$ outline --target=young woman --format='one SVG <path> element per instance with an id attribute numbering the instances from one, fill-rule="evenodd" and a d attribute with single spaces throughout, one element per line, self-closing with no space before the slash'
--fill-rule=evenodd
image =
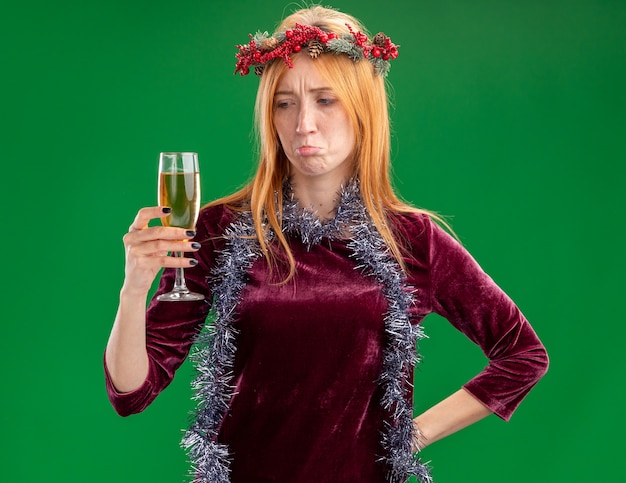
<path id="1" fill-rule="evenodd" d="M 166 207 L 141 208 L 126 237 L 126 276 L 105 357 L 108 395 L 122 416 L 141 411 L 168 385 L 195 342 L 197 414 L 182 443 L 189 451 L 196 482 L 404 482 L 412 475 L 430 482 L 428 470 L 419 460 L 420 449 L 493 413 L 506 420 L 547 369 L 548 359 L 544 347 L 521 312 L 457 241 L 440 228 L 433 215 L 400 202 L 389 183 L 389 123 L 384 78 L 398 48 L 382 33 L 369 39 L 355 18 L 318 6 L 298 11 L 284 20 L 273 36 L 259 35 L 239 48 L 237 71 L 244 75 L 252 69 L 261 77 L 255 111 L 260 142 L 260 158 L 255 178 L 242 190 L 202 208 L 195 234 L 178 228 L 148 227 L 150 219 L 166 216 Z M 491 361 L 485 369 L 443 401 L 414 418 L 412 380 L 421 320 L 431 311 L 440 314 L 482 348 Z M 174 267 L 185 266 L 189 289 L 205 294 L 206 301 L 172 303 L 146 300 L 152 281 L 164 266 L 158 294 L 171 288 Z M 187 251 L 188 259 L 168 257 L 170 251 Z"/>

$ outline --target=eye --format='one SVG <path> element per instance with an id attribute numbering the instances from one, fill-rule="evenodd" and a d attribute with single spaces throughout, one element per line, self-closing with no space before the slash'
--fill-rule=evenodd
<path id="1" fill-rule="evenodd" d="M 289 101 L 285 100 L 278 100 L 276 101 L 275 102 L 275 108 L 278 109 L 282 109 L 286 108 L 290 105 Z"/>
<path id="2" fill-rule="evenodd" d="M 335 101 L 336 100 L 331 98 L 325 97 L 318 99 L 318 103 L 319 103 L 323 105 L 329 105 L 334 103 Z"/>

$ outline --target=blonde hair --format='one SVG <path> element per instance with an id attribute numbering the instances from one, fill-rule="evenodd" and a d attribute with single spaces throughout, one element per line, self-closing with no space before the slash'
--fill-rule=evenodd
<path id="1" fill-rule="evenodd" d="M 390 212 L 413 212 L 433 214 L 410 206 L 400 200 L 393 191 L 390 180 L 390 128 L 387 96 L 384 79 L 375 73 L 373 65 L 366 61 L 354 62 L 347 56 L 328 53 L 319 56 L 315 61 L 315 66 L 329 84 L 349 115 L 355 133 L 354 174 L 358 179 L 362 198 L 372 220 L 395 259 L 403 266 L 401 250 L 388 223 L 386 214 Z M 290 270 L 282 282 L 288 281 L 295 273 L 295 261 L 281 228 L 282 197 L 276 197 L 289 173 L 289 163 L 279 144 L 278 137 L 273 121 L 274 107 L 274 95 L 281 77 L 288 68 L 280 58 L 266 66 L 260 81 L 255 106 L 255 118 L 259 149 L 259 162 L 256 174 L 251 182 L 239 191 L 206 205 L 225 204 L 236 210 L 250 209 L 253 216 L 257 238 L 271 269 L 277 266 L 276 255 L 267 244 L 267 234 L 270 229 L 285 252 Z M 299 24 L 316 26 L 325 31 L 339 34 L 349 33 L 348 24 L 354 29 L 366 33 L 362 25 L 352 16 L 335 10 L 319 6 L 313 6 L 298 11 L 284 19 L 276 31 L 282 32 Z M 292 54 L 294 59 L 303 54 Z"/>

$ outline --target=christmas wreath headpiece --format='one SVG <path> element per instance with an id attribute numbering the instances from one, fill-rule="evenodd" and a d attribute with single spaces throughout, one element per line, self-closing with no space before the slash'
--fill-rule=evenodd
<path id="1" fill-rule="evenodd" d="M 247 44 L 236 46 L 239 51 L 236 55 L 237 60 L 235 72 L 243 76 L 247 75 L 252 67 L 257 75 L 262 75 L 265 65 L 274 59 L 282 58 L 289 69 L 293 67 L 291 54 L 299 52 L 305 49 L 309 57 L 316 59 L 321 53 L 329 52 L 337 55 L 345 54 L 355 62 L 366 59 L 374 65 L 375 71 L 378 75 L 386 76 L 390 67 L 390 61 L 398 57 L 398 47 L 382 32 L 375 35 L 371 40 L 360 31 L 354 31 L 348 23 L 349 33 L 339 34 L 332 32 L 326 32 L 315 26 L 296 24 L 294 28 L 270 36 L 267 32 L 258 32 L 254 35 L 250 34 L 251 41 Z"/>

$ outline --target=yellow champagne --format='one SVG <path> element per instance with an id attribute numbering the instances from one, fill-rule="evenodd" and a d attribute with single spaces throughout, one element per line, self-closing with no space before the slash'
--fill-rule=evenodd
<path id="1" fill-rule="evenodd" d="M 180 173 L 160 173 L 158 191 L 160 205 L 172 208 L 172 213 L 163 219 L 163 225 L 168 226 L 186 228 L 193 228 L 197 220 L 200 204 L 200 197 L 199 172 L 182 172 Z"/>

